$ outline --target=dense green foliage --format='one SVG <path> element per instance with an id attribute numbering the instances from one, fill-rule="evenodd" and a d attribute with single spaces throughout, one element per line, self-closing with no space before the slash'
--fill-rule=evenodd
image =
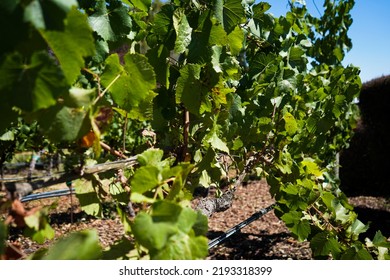
<path id="1" fill-rule="evenodd" d="M 372 241 L 362 242 L 357 237 L 368 228 L 360 222 L 344 194 L 339 189 L 335 178 L 336 154 L 348 144 L 355 123 L 356 109 L 352 101 L 357 97 L 361 85 L 358 68 L 341 64 L 346 51 L 352 47 L 347 31 L 352 22 L 350 13 L 355 0 L 324 0 L 324 15 L 317 19 L 308 13 L 303 1 L 290 1 L 291 10 L 277 19 L 267 12 L 271 5 L 265 2 L 233 0 L 200 1 L 196 0 L 173 0 L 162 5 L 151 1 L 87 0 L 71 1 L 7 0 L 0 3 L 0 28 L 3 42 L 0 47 L 0 140 L 14 141 L 6 136 L 21 119 L 38 127 L 40 132 L 59 147 L 65 146 L 89 158 L 89 162 L 103 162 L 113 159 L 101 151 L 100 139 L 123 152 L 137 153 L 138 166 L 124 171 L 132 194 L 113 177 L 109 184 L 110 195 L 116 200 L 125 231 L 134 241 L 124 239 L 101 255 L 94 234 L 80 233 L 57 245 L 46 255 L 41 252 L 32 258 L 77 258 L 72 255 L 58 255 L 60 248 L 90 244 L 79 258 L 111 258 L 199 259 L 207 257 L 207 218 L 189 207 L 194 187 L 200 185 L 208 188 L 213 182 L 218 187 L 229 171 L 219 159 L 226 155 L 237 175 L 255 172 L 267 180 L 277 201 L 276 212 L 300 242 L 309 239 L 315 258 L 354 259 L 389 258 L 387 241 L 379 231 Z M 101 215 L 106 181 L 94 175 L 88 183 L 76 182 L 77 193 L 86 213 Z M 128 217 L 123 208 L 131 201 L 145 206 L 134 219 Z M 80 148 L 80 139 L 92 142 Z"/>

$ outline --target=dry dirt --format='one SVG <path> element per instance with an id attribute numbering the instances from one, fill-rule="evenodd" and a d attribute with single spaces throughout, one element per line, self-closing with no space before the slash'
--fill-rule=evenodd
<path id="1" fill-rule="evenodd" d="M 228 260 L 257 259 L 312 259 L 311 250 L 308 242 L 301 243 L 292 238 L 286 226 L 271 211 L 232 236 L 223 243 L 210 250 L 208 259 Z M 54 201 L 58 201 L 58 206 L 52 212 L 50 217 L 52 226 L 56 233 L 55 239 L 42 245 L 36 243 L 25 237 L 17 230 L 12 230 L 10 240 L 20 247 L 21 251 L 25 257 L 43 246 L 48 246 L 57 239 L 71 232 L 89 228 L 97 229 L 101 245 L 107 247 L 122 237 L 123 231 L 119 218 L 98 219 L 88 216 L 79 210 L 77 199 L 72 197 L 74 211 L 71 211 L 69 196 L 55 199 L 48 199 L 26 203 L 27 208 L 35 206 L 48 204 Z M 255 181 L 239 187 L 236 191 L 235 199 L 231 208 L 224 212 L 214 214 L 209 220 L 209 231 L 208 236 L 210 240 L 217 237 L 222 233 L 246 219 L 259 210 L 272 204 L 273 200 L 268 192 L 269 186 L 263 181 Z M 362 197 L 351 198 L 352 203 L 358 206 L 356 209 L 362 220 L 369 219 L 374 220 L 372 226 L 372 232 L 376 231 L 377 223 L 386 237 L 390 235 L 390 208 L 387 200 L 382 198 Z M 368 235 L 373 237 L 372 233 Z"/>

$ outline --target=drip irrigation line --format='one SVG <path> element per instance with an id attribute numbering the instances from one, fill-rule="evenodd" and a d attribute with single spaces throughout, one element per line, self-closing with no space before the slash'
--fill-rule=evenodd
<path id="1" fill-rule="evenodd" d="M 218 237 L 212 240 L 208 243 L 208 248 L 209 250 L 220 244 L 230 237 L 231 236 L 239 231 L 243 228 L 256 220 L 260 218 L 269 212 L 274 208 L 275 204 L 274 204 L 262 209 L 254 214 L 244 221 L 240 223 L 228 230 L 224 233 Z"/>
<path id="2" fill-rule="evenodd" d="M 21 202 L 25 202 L 42 199 L 49 198 L 64 196 L 70 195 L 71 194 L 75 192 L 75 189 L 73 188 L 71 189 L 66 189 L 51 191 L 41 193 L 33 194 L 28 195 L 21 198 L 20 200 Z"/>

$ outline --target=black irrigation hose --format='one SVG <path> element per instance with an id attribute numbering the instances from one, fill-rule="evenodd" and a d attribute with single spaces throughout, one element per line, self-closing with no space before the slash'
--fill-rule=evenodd
<path id="1" fill-rule="evenodd" d="M 71 189 L 65 189 L 52 191 L 34 194 L 32 194 L 25 196 L 20 199 L 21 202 L 26 202 L 34 200 L 57 197 L 69 195 L 75 192 L 75 189 L 73 188 Z"/>
<path id="2" fill-rule="evenodd" d="M 243 228 L 256 220 L 260 218 L 269 212 L 274 208 L 275 204 L 274 204 L 262 209 L 254 214 L 244 221 L 238 224 L 224 233 L 218 237 L 212 240 L 208 243 L 208 248 L 209 250 L 225 241 L 228 238 Z"/>

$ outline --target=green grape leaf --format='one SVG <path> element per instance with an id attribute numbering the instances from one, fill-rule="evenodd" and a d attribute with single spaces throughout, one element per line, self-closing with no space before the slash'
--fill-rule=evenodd
<path id="1" fill-rule="evenodd" d="M 222 47 L 217 45 L 215 45 L 211 47 L 212 52 L 211 61 L 213 68 L 217 73 L 221 73 L 222 71 L 220 63 L 220 57 L 222 53 Z"/>
<path id="2" fill-rule="evenodd" d="M 317 234 L 311 239 L 310 244 L 313 254 L 316 257 L 327 257 L 330 253 L 337 258 L 340 255 L 341 251 L 341 246 L 337 240 L 326 232 L 321 232 Z"/>
<path id="3" fill-rule="evenodd" d="M 160 171 L 157 167 L 153 166 L 143 166 L 136 170 L 136 171 L 131 181 L 131 186 L 132 192 L 141 193 L 141 194 L 153 189 L 159 186 L 162 182 L 162 177 Z"/>
<path id="4" fill-rule="evenodd" d="M 208 230 L 208 221 L 206 216 L 204 215 L 199 211 L 197 213 L 197 218 L 193 226 L 194 234 L 197 236 L 201 235 L 205 236 L 207 234 Z"/>
<path id="5" fill-rule="evenodd" d="M 0 136 L 0 141 L 14 141 L 15 139 L 15 133 L 12 131 L 8 131 L 6 132 Z"/>
<path id="6" fill-rule="evenodd" d="M 120 65 L 118 54 L 113 54 L 106 59 L 106 66 L 103 74 L 101 77 L 101 82 L 104 87 L 108 88 L 112 95 L 115 102 L 122 108 L 130 112 L 134 108 L 141 105 L 145 106 L 145 99 L 148 103 L 151 98 L 151 92 L 156 86 L 156 79 L 153 67 L 149 64 L 147 59 L 144 55 L 138 54 L 131 54 L 129 53 L 124 56 L 125 65 Z"/>
<path id="7" fill-rule="evenodd" d="M 242 49 L 243 47 L 244 36 L 244 32 L 241 28 L 240 26 L 236 26 L 232 32 L 228 34 L 228 38 L 231 55 L 238 55 Z"/>
<path id="8" fill-rule="evenodd" d="M 55 0 L 45 1 L 33 0 L 24 6 L 24 21 L 31 23 L 36 29 L 51 29 L 60 27 L 62 25 L 61 21 L 65 18 L 67 13 L 70 11 L 72 7 L 78 7 L 78 3 L 77 0 L 71 0 L 67 1 Z"/>
<path id="9" fill-rule="evenodd" d="M 23 58 L 20 54 L 16 53 L 8 55 L 0 66 L 0 92 L 10 99 L 11 107 L 16 106 L 25 111 L 29 112 L 33 112 L 53 106 L 57 103 L 57 98 L 66 93 L 67 87 L 60 72 L 53 59 L 45 52 L 34 52 L 29 63 L 25 63 Z"/>
<path id="10" fill-rule="evenodd" d="M 357 240 L 359 235 L 362 233 L 366 232 L 369 227 L 369 225 L 367 225 L 363 224 L 360 220 L 356 219 L 352 224 L 350 228 L 351 233 L 355 241 L 356 240 Z"/>
<path id="11" fill-rule="evenodd" d="M 42 244 L 48 239 L 53 239 L 55 235 L 55 231 L 51 227 L 48 221 L 47 212 L 47 208 L 43 209 L 25 217 L 24 219 L 28 227 L 25 230 L 25 234 L 30 237 L 35 241 L 40 244 Z"/>
<path id="12" fill-rule="evenodd" d="M 307 238 L 311 232 L 310 224 L 308 220 L 302 220 L 302 213 L 296 211 L 292 211 L 288 213 L 286 213 L 280 218 L 284 221 L 291 231 L 293 235 L 295 235 L 299 241 L 303 241 L 307 239 Z"/>
<path id="13" fill-rule="evenodd" d="M 390 248 L 390 243 L 385 236 L 382 235 L 381 231 L 377 231 L 375 235 L 373 240 L 373 244 L 378 247 L 381 247 Z"/>
<path id="14" fill-rule="evenodd" d="M 52 239 L 55 237 L 55 233 L 54 229 L 50 226 L 48 222 L 45 222 L 40 228 L 39 230 L 26 230 L 26 234 L 30 236 L 34 241 L 40 244 L 43 244 L 48 239 Z"/>
<path id="15" fill-rule="evenodd" d="M 148 203 L 152 204 L 157 201 L 155 200 L 157 199 L 147 197 L 147 196 L 140 194 L 142 193 L 132 192 L 130 198 L 131 201 L 135 203 Z"/>
<path id="16" fill-rule="evenodd" d="M 170 236 L 166 246 L 160 250 L 150 250 L 151 259 L 160 260 L 182 260 L 203 259 L 207 256 L 208 248 L 207 238 L 203 236 L 192 236 L 192 234 L 188 235 L 182 232 L 178 232 L 177 234 Z"/>
<path id="17" fill-rule="evenodd" d="M 90 89 L 86 89 L 74 87 L 71 87 L 69 91 L 69 95 L 64 98 L 64 104 L 65 106 L 73 108 L 86 107 L 90 106 L 94 97 L 96 96 L 96 89 L 94 88 Z"/>
<path id="18" fill-rule="evenodd" d="M 215 149 L 219 150 L 223 152 L 229 153 L 229 149 L 224 141 L 220 138 L 218 136 L 216 132 L 213 132 L 208 138 L 207 142 L 210 143 L 211 147 L 212 147 Z"/>
<path id="19" fill-rule="evenodd" d="M 93 30 L 106 41 L 115 41 L 129 34 L 132 26 L 131 18 L 128 14 L 129 10 L 126 6 L 122 4 L 118 5 L 107 5 L 105 0 L 98 0 L 95 9 L 95 13 L 89 16 L 88 20 Z"/>
<path id="20" fill-rule="evenodd" d="M 183 207 L 172 202 L 164 201 L 158 201 L 152 207 L 151 216 L 142 212 L 136 217 L 132 227 L 132 231 L 137 240 L 140 244 L 148 249 L 152 259 L 203 259 L 207 254 L 207 238 L 203 235 L 207 230 L 207 219 L 202 215 L 189 208 Z"/>
<path id="21" fill-rule="evenodd" d="M 98 217 L 103 217 L 102 206 L 101 201 L 96 191 L 92 182 L 90 181 L 81 180 L 77 180 L 75 183 L 76 195 L 80 203 L 81 207 L 82 210 L 89 215 L 92 215 Z"/>
<path id="22" fill-rule="evenodd" d="M 341 259 L 342 260 L 373 260 L 373 258 L 369 252 L 360 244 L 358 242 L 358 244 L 349 248 L 342 254 Z"/>
<path id="23" fill-rule="evenodd" d="M 161 222 L 154 222 L 152 216 L 145 213 L 141 212 L 136 217 L 132 226 L 132 231 L 137 241 L 143 246 L 150 250 L 160 250 L 165 246 L 168 241 L 169 237 L 177 233 L 178 231 L 177 227 L 174 224 Z"/>
<path id="24" fill-rule="evenodd" d="M 147 54 L 146 55 L 148 58 L 149 63 L 152 65 L 156 74 L 156 80 L 160 83 L 167 88 L 169 87 L 169 78 L 170 76 L 169 65 L 167 62 L 167 58 L 170 56 L 169 51 L 165 45 L 159 45 L 161 46 L 156 46 L 155 48 L 148 50 Z"/>
<path id="25" fill-rule="evenodd" d="M 183 232 L 187 233 L 191 230 L 194 225 L 198 220 L 198 213 L 191 209 L 192 208 L 182 207 L 174 202 L 162 201 L 158 201 L 153 206 L 153 210 L 152 214 L 154 221 L 163 222 L 168 222 L 175 223 L 179 230 Z"/>
<path id="26" fill-rule="evenodd" d="M 224 2 L 223 9 L 223 22 L 224 28 L 228 34 L 233 31 L 236 27 L 236 26 L 240 24 L 245 23 L 245 11 L 241 0 L 232 0 L 228 1 L 222 1 Z"/>
<path id="27" fill-rule="evenodd" d="M 199 112 L 201 103 L 201 84 L 199 80 L 200 76 L 201 66 L 196 64 L 186 64 L 180 71 L 180 76 L 177 81 L 176 96 L 176 102 L 178 103 L 183 102 L 187 109 L 192 113 L 199 116 Z"/>
<path id="28" fill-rule="evenodd" d="M 78 232 L 72 233 L 68 236 L 60 240 L 51 247 L 49 249 L 42 259 L 47 260 L 91 260 L 100 259 L 102 255 L 102 251 L 101 247 L 99 243 L 99 238 L 97 232 L 94 230 L 85 230 Z"/>
<path id="29" fill-rule="evenodd" d="M 85 135 L 90 131 L 91 125 L 89 113 L 81 108 L 73 108 L 57 105 L 48 109 L 40 111 L 36 116 L 43 132 L 45 134 L 54 142 L 69 141 L 73 141 L 80 138 Z"/>
<path id="30" fill-rule="evenodd" d="M 333 205 L 336 220 L 340 221 L 343 223 L 345 223 L 349 221 L 351 217 L 351 216 L 348 209 L 343 206 L 337 199 L 336 199 L 332 201 L 332 207 Z"/>
<path id="31" fill-rule="evenodd" d="M 283 117 L 283 118 L 285 122 L 285 128 L 288 134 L 291 135 L 295 134 L 296 133 L 298 129 L 298 125 L 296 120 L 292 114 L 288 112 L 286 112 Z"/>
<path id="32" fill-rule="evenodd" d="M 150 8 L 152 3 L 152 0 L 124 0 L 124 2 L 131 6 L 133 5 L 134 7 L 138 9 L 146 12 L 149 11 Z"/>
<path id="33" fill-rule="evenodd" d="M 222 0 L 216 0 L 214 4 L 213 10 L 215 19 L 216 19 L 221 23 L 223 24 L 223 7 L 224 1 Z"/>
<path id="34" fill-rule="evenodd" d="M 179 54 L 185 52 L 191 41 L 192 28 L 190 26 L 186 16 L 185 13 L 184 9 L 179 8 L 175 10 L 173 17 L 173 25 L 175 29 L 176 33 L 176 39 L 175 46 L 174 48 L 175 52 Z"/>
<path id="35" fill-rule="evenodd" d="M 148 166 L 146 165 L 153 166 L 157 166 L 162 163 L 161 162 L 163 157 L 164 152 L 162 151 L 164 150 L 151 148 L 145 151 L 137 156 L 137 160 L 141 166 Z"/>
<path id="36" fill-rule="evenodd" d="M 199 178 L 199 184 L 204 187 L 209 187 L 212 181 L 211 182 L 211 178 L 206 170 L 203 170 L 201 173 L 201 174 Z"/>
<path id="37" fill-rule="evenodd" d="M 87 21 L 87 17 L 75 8 L 73 8 L 68 14 L 64 22 L 65 26 L 64 31 L 40 30 L 40 33 L 51 49 L 58 60 L 64 74 L 69 84 L 73 83 L 79 75 L 82 67 L 84 67 L 84 58 L 93 56 L 95 53 L 95 46 L 92 31 Z"/>
<path id="38" fill-rule="evenodd" d="M 318 166 L 313 160 L 308 158 L 302 161 L 301 164 L 302 165 L 304 169 L 307 174 L 311 174 L 317 177 L 323 176 L 322 175 L 322 173 Z"/>
<path id="39" fill-rule="evenodd" d="M 212 19 L 210 23 L 211 25 L 211 29 L 209 33 L 209 35 L 207 39 L 208 41 L 208 45 L 213 46 L 213 45 L 224 46 L 228 42 L 227 38 L 227 34 L 222 25 L 214 20 Z M 206 36 L 206 34 L 204 33 L 200 35 Z"/>
<path id="40" fill-rule="evenodd" d="M 173 5 L 163 5 L 159 13 L 158 12 L 155 16 L 152 28 L 153 33 L 158 36 L 161 40 L 168 38 L 170 33 L 175 31 L 174 30 L 172 17 L 173 18 L 174 9 Z"/>
<path id="41" fill-rule="evenodd" d="M 129 259 L 129 252 L 135 249 L 135 247 L 134 243 L 124 236 L 123 238 L 118 241 L 117 241 L 102 252 L 102 259 L 105 260 L 118 260 Z"/>

